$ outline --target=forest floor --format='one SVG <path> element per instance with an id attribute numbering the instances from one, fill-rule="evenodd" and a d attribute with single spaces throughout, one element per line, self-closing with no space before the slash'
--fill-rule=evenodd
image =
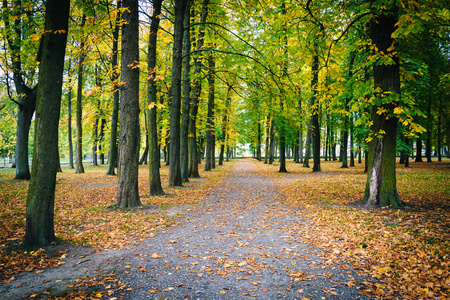
<path id="1" fill-rule="evenodd" d="M 361 200 L 366 177 L 362 165 L 342 170 L 338 162 L 323 162 L 321 173 L 314 173 L 298 164 L 288 162 L 289 173 L 277 173 L 277 165 L 266 165 L 250 158 L 224 164 L 179 188 L 167 188 L 167 167 L 162 168 L 163 185 L 168 195 L 153 198 L 144 194 L 148 189 L 148 169 L 143 165 L 140 174 L 141 208 L 129 210 L 114 209 L 116 177 L 104 175 L 105 167 L 88 167 L 86 174 L 74 174 L 66 168 L 58 177 L 55 211 L 55 230 L 60 242 L 44 249 L 24 249 L 19 245 L 24 233 L 26 191 L 27 181 L 12 181 L 12 170 L 1 170 L 0 177 L 0 299 L 32 298 L 155 299 L 233 299 L 254 297 L 264 299 L 362 299 L 373 298 L 448 299 L 450 292 L 450 162 L 413 164 L 411 168 L 398 167 L 398 188 L 400 196 L 411 206 L 401 210 L 385 209 L 365 210 L 355 203 Z"/>

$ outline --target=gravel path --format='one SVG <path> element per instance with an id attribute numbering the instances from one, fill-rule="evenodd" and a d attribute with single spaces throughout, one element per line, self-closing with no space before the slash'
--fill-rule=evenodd
<path id="1" fill-rule="evenodd" d="M 346 266 L 316 256 L 310 247 L 302 243 L 298 235 L 292 233 L 309 224 L 301 218 L 301 211 L 295 211 L 282 205 L 276 185 L 271 178 L 259 174 L 251 159 L 238 161 L 228 177 L 219 184 L 202 202 L 199 207 L 180 221 L 180 225 L 145 241 L 134 250 L 114 262 L 119 271 L 124 270 L 119 276 L 120 280 L 133 290 L 114 295 L 126 299 L 250 299 L 254 297 L 261 299 L 368 299 L 361 295 L 357 287 L 348 287 L 345 282 L 364 281 Z"/>

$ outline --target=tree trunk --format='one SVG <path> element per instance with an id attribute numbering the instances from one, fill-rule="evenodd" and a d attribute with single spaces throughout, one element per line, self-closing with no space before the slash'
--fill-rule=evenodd
<path id="1" fill-rule="evenodd" d="M 191 49 L 190 34 L 190 5 L 191 1 L 189 0 L 186 9 L 184 16 L 184 27 L 185 29 L 183 35 L 183 57 L 182 61 L 183 73 L 183 84 L 182 82 L 183 93 L 182 114 L 180 138 L 180 163 L 182 182 L 189 182 L 189 127 L 190 105 L 190 88 L 191 90 L 190 81 L 190 53 Z"/>
<path id="2" fill-rule="evenodd" d="M 229 107 L 231 102 L 230 93 L 232 86 L 228 86 L 228 88 L 225 106 L 222 117 L 222 131 L 221 146 L 219 158 L 219 165 L 223 165 L 223 162 L 225 154 L 225 146 L 227 142 L 227 127 L 228 115 Z"/>
<path id="3" fill-rule="evenodd" d="M 273 164 L 275 157 L 275 128 L 273 120 L 273 117 L 271 117 L 270 124 L 270 137 L 269 156 L 269 164 Z"/>
<path id="4" fill-rule="evenodd" d="M 258 120 L 258 125 L 257 123 L 258 128 L 257 145 L 257 160 L 260 161 L 261 161 L 261 124 Z"/>
<path id="5" fill-rule="evenodd" d="M 122 38 L 121 41 L 122 48 L 121 67 L 121 80 L 122 84 L 121 88 L 119 141 L 118 150 L 119 157 L 118 162 L 118 193 L 116 207 L 123 208 L 141 206 L 138 187 L 138 168 L 140 138 L 139 119 L 139 47 L 138 43 L 139 37 L 138 0 L 123 0 L 123 7 L 129 8 L 123 12 Z"/>
<path id="6" fill-rule="evenodd" d="M 32 118 L 34 113 L 36 102 L 36 93 L 34 92 L 29 95 L 26 95 L 21 102 L 23 103 L 19 108 L 18 114 L 16 134 L 16 145 L 15 154 L 16 170 L 14 179 L 23 179 L 30 180 L 30 171 L 28 158 L 29 134 L 31 123 Z M 20 95 L 19 98 L 23 98 Z"/>
<path id="7" fill-rule="evenodd" d="M 72 88 L 71 71 L 70 73 L 71 67 L 71 59 L 69 59 L 68 74 L 68 135 L 69 155 L 69 167 L 70 169 L 74 169 L 73 158 L 74 152 L 73 154 L 73 149 L 72 128 Z"/>
<path id="8" fill-rule="evenodd" d="M 80 47 L 81 51 L 78 64 L 77 89 L 77 100 L 76 123 L 77 132 L 76 149 L 76 173 L 84 173 L 83 159 L 82 146 L 82 104 L 83 82 L 83 70 L 84 66 L 83 64 L 86 56 L 85 49 L 85 41 L 83 36 Z M 87 15 L 83 14 L 81 27 L 84 27 L 86 20 L 86 16 Z"/>
<path id="9" fill-rule="evenodd" d="M 160 172 L 160 149 L 158 143 L 157 111 L 157 105 L 156 107 L 157 98 L 156 75 L 156 70 L 155 70 L 157 59 L 157 33 L 159 26 L 161 10 L 162 0 L 153 0 L 153 13 L 151 19 L 148 48 L 148 105 L 149 109 L 148 113 L 149 117 L 148 121 L 149 139 L 149 188 L 150 186 L 149 194 L 152 196 L 164 194 L 161 183 Z"/>
<path id="10" fill-rule="evenodd" d="M 312 72 L 313 78 L 312 76 L 311 87 L 313 94 L 310 100 L 311 112 L 312 112 L 311 127 L 312 127 L 311 132 L 313 151 L 313 172 L 321 172 L 320 163 L 320 136 L 319 113 L 319 104 L 316 100 L 318 79 L 319 65 L 319 58 L 317 52 L 316 52 L 313 59 Z"/>
<path id="11" fill-rule="evenodd" d="M 311 156 L 311 122 L 309 122 L 309 125 L 307 129 L 307 133 L 305 145 L 305 154 L 303 163 L 303 167 L 310 168 L 309 164 L 309 160 Z"/>
<path id="12" fill-rule="evenodd" d="M 441 133 L 442 127 L 442 100 L 440 97 L 439 101 L 438 114 L 437 133 L 437 146 L 438 158 L 438 162 L 440 162 L 442 161 L 442 157 L 441 153 L 442 149 L 442 131 Z"/>
<path id="13" fill-rule="evenodd" d="M 169 164 L 169 186 L 182 186 L 182 182 L 180 160 L 180 140 L 181 88 L 182 58 L 183 27 L 184 17 L 186 10 L 187 0 L 174 0 L 175 11 L 174 32 L 173 51 L 171 84 L 172 96 L 170 108 L 170 150 L 169 155 L 170 159 Z"/>
<path id="14" fill-rule="evenodd" d="M 23 74 L 25 73 L 22 67 L 21 47 L 22 41 L 22 30 L 25 25 L 21 20 L 20 12 L 14 12 L 8 5 L 8 1 L 3 0 L 3 16 L 5 39 L 9 47 L 11 59 L 11 63 L 9 67 L 12 71 L 14 84 L 17 95 L 18 113 L 16 133 L 15 162 L 12 167 L 15 168 L 15 179 L 30 179 L 30 171 L 28 157 L 29 137 L 29 133 L 31 122 L 36 106 L 36 99 L 37 87 L 29 88 L 26 84 Z M 14 25 L 10 26 L 10 14 L 14 14 L 15 20 Z M 17 8 L 21 6 L 21 1 L 15 1 L 11 4 Z"/>
<path id="15" fill-rule="evenodd" d="M 147 164 L 147 161 L 149 149 L 149 139 L 147 131 L 145 134 L 145 138 L 146 142 L 145 143 L 145 147 L 140 159 L 139 160 L 139 165 Z M 147 125 L 147 122 L 146 123 Z"/>
<path id="16" fill-rule="evenodd" d="M 378 106 L 374 105 L 372 109 L 372 117 L 373 125 L 371 126 L 372 140 L 369 145 L 368 166 L 366 189 L 363 204 L 368 207 L 379 206 L 386 206 L 401 207 L 406 204 L 399 198 L 396 187 L 396 143 L 398 119 L 394 117 L 388 117 L 387 113 L 378 114 L 380 107 L 390 112 L 396 107 L 396 103 L 389 103 Z M 382 93 L 391 94 L 391 92 L 400 93 L 400 70 L 398 58 L 387 49 L 392 47 L 393 41 L 391 37 L 396 28 L 398 10 L 394 6 L 391 10 L 382 12 L 373 19 L 371 23 L 371 37 L 374 47 L 383 53 L 392 55 L 394 63 L 389 65 L 379 64 L 374 64 L 373 69 L 375 89 L 381 89 Z M 377 97 L 383 97 L 380 93 Z"/>
<path id="17" fill-rule="evenodd" d="M 347 117 L 345 117 L 343 133 L 342 134 L 342 138 L 341 151 L 340 155 L 342 162 L 341 168 L 348 168 L 348 161 L 347 157 L 348 149 L 347 144 L 348 146 L 348 129 L 344 128 L 348 126 Z"/>
<path id="18" fill-rule="evenodd" d="M 362 163 L 361 152 L 361 146 L 358 146 L 358 164 L 361 164 Z"/>
<path id="19" fill-rule="evenodd" d="M 32 175 L 28 192 L 26 212 L 26 229 L 24 243 L 26 247 L 38 247 L 49 244 L 56 240 L 54 232 L 54 202 L 57 166 L 55 162 L 58 158 L 58 128 L 60 113 L 65 52 L 68 28 L 69 6 L 69 0 L 46 0 L 46 15 L 45 30 L 41 40 L 41 51 L 38 58 L 40 62 L 37 94 L 34 150 L 33 154 Z M 59 31 L 55 35 L 53 31 Z"/>
<path id="20" fill-rule="evenodd" d="M 93 166 L 98 166 L 97 152 L 98 142 L 98 125 L 99 121 L 97 118 L 94 122 L 92 137 L 93 142 L 92 149 L 92 158 Z"/>
<path id="21" fill-rule="evenodd" d="M 215 129 L 214 124 L 214 111 L 215 89 L 214 70 L 215 66 L 213 54 L 209 54 L 208 59 L 208 65 L 209 69 L 208 76 L 208 87 L 209 85 L 208 94 L 207 121 L 206 122 L 206 147 L 205 166 L 204 170 L 209 171 L 213 168 L 214 152 L 214 133 Z"/>
<path id="22" fill-rule="evenodd" d="M 118 46 L 119 34 L 120 26 L 119 26 L 121 17 L 119 13 L 117 13 L 116 18 L 115 25 L 113 33 L 112 54 L 112 82 L 114 91 L 113 92 L 113 109 L 111 117 L 110 139 L 109 148 L 108 162 L 107 175 L 115 175 L 115 169 L 117 165 L 118 155 L 117 136 L 119 113 L 119 106 L 120 94 L 119 90 L 118 53 Z M 118 0 L 117 4 L 117 8 L 121 8 L 121 0 Z"/>
<path id="23" fill-rule="evenodd" d="M 194 67 L 195 65 L 194 74 L 195 74 L 194 79 L 192 90 L 192 98 L 189 128 L 190 144 L 190 164 L 189 177 L 194 178 L 199 178 L 198 165 L 199 163 L 198 154 L 196 122 L 198 112 L 198 108 L 201 92 L 201 80 L 200 80 L 202 67 L 201 56 L 194 58 Z M 203 25 L 206 21 L 208 13 L 208 8 L 209 0 L 203 0 L 200 21 Z M 204 26 L 200 25 L 197 42 L 196 50 L 200 50 L 203 46 L 204 42 Z"/>
<path id="24" fill-rule="evenodd" d="M 355 166 L 354 159 L 354 139 L 353 124 L 353 120 L 351 117 L 350 122 L 350 167 L 354 167 Z"/>
<path id="25" fill-rule="evenodd" d="M 104 139 L 105 133 L 106 121 L 102 116 L 100 127 L 99 145 L 100 161 L 100 162 L 103 166 L 105 162 L 104 147 Z"/>
<path id="26" fill-rule="evenodd" d="M 427 133 L 426 146 L 426 156 L 427 162 L 432 162 L 431 155 L 432 157 L 432 140 L 431 142 L 432 134 L 432 126 L 433 128 L 432 120 L 431 107 L 431 103 L 432 101 L 431 100 L 427 102 L 427 130 L 426 135 Z"/>
<path id="27" fill-rule="evenodd" d="M 269 154 L 269 145 L 270 127 L 270 123 L 271 125 L 270 119 L 270 115 L 268 115 L 266 121 L 266 130 L 265 147 L 265 164 L 268 164 Z"/>
<path id="28" fill-rule="evenodd" d="M 423 162 L 422 157 L 422 141 L 420 137 L 418 137 L 416 141 L 416 147 L 417 151 L 416 154 L 415 162 Z"/>

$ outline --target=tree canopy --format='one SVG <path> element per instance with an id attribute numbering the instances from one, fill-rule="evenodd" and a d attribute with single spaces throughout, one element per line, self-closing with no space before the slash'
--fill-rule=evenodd
<path id="1" fill-rule="evenodd" d="M 450 81 L 450 5 L 447 0 L 427 1 L 400 0 L 344 1 L 319 0 L 289 1 L 167 0 L 162 2 L 139 0 L 139 18 L 122 18 L 129 15 L 128 1 L 75 0 L 71 2 L 58 142 L 60 157 L 73 159 L 72 136 L 76 136 L 77 172 L 81 173 L 83 160 L 90 159 L 95 165 L 108 159 L 108 174 L 113 175 L 119 157 L 122 165 L 141 153 L 143 161 L 164 162 L 170 165 L 171 185 L 180 185 L 190 177 L 198 177 L 198 163 L 204 156 L 207 160 L 207 170 L 215 167 L 215 156 L 219 155 L 220 163 L 241 145 L 249 145 L 257 158 L 272 163 L 277 155 L 280 160 L 279 172 L 287 172 L 285 160 L 291 158 L 309 168 L 309 160 L 313 159 L 312 172 L 320 172 L 320 159 L 342 159 L 342 167 L 353 166 L 355 156 L 365 153 L 368 174 L 365 201 L 366 205 L 399 206 L 405 205 L 397 196 L 395 182 L 395 155 L 405 159 L 414 154 L 421 158 L 423 141 L 428 162 L 434 152 L 438 158 L 449 153 L 450 139 L 449 99 Z M 1 15 L 0 150 L 0 155 L 15 157 L 17 164 L 16 178 L 29 179 L 28 157 L 32 152 L 35 129 L 31 122 L 35 107 L 40 53 L 45 32 L 44 23 L 46 11 L 44 1 L 4 0 Z M 121 133 L 121 140 L 134 138 L 129 147 L 136 149 L 133 158 L 117 155 L 118 126 L 128 126 L 126 112 L 133 105 L 132 127 Z M 135 70 L 136 90 L 129 105 L 122 97 L 119 113 L 119 94 L 125 95 L 129 84 L 122 70 Z M 139 31 L 131 38 L 125 38 L 121 29 L 131 25 Z M 132 42 L 140 49 L 135 57 L 127 60 L 125 56 Z M 163 193 L 158 184 L 157 166 L 152 166 L 157 194 Z M 72 125 L 72 111 L 76 112 L 76 135 Z"/>

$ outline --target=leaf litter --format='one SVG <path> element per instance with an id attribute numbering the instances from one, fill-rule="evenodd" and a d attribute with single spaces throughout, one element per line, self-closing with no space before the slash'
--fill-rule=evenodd
<path id="1" fill-rule="evenodd" d="M 226 212 L 227 194 L 237 186 L 219 189 L 213 187 L 228 171 L 223 170 L 212 174 L 201 187 L 193 190 L 171 189 L 168 196 L 142 198 L 148 209 L 121 211 L 112 208 L 115 196 L 114 178 L 102 176 L 104 170 L 90 174 L 59 174 L 55 215 L 58 220 L 56 230 L 58 237 L 64 241 L 93 246 L 99 251 L 106 249 L 119 249 L 131 245 L 150 248 L 135 257 L 140 263 L 136 265 L 118 259 L 115 264 L 129 267 L 109 275 L 80 277 L 73 286 L 68 285 L 63 298 L 118 299 L 132 295 L 143 295 L 144 286 L 136 286 L 120 277 L 139 273 L 154 282 L 153 286 L 146 286 L 146 294 L 172 294 L 182 291 L 183 297 L 207 295 L 208 289 L 194 288 L 202 280 L 229 283 L 229 279 L 246 284 L 235 286 L 221 286 L 216 294 L 232 299 L 235 295 L 255 297 L 267 294 L 281 296 L 294 291 L 299 299 L 322 299 L 346 297 L 338 289 L 343 287 L 356 288 L 364 295 L 382 299 L 415 298 L 447 299 L 450 290 L 449 267 L 449 161 L 442 164 L 413 164 L 411 169 L 398 168 L 398 185 L 400 197 L 412 206 L 402 210 L 387 209 L 365 210 L 353 203 L 361 200 L 366 177 L 361 167 L 340 169 L 338 164 L 330 162 L 322 165 L 324 171 L 318 176 L 296 164 L 288 162 L 289 174 L 277 174 L 274 166 L 257 163 L 258 175 L 275 179 L 278 184 L 277 192 L 265 187 L 252 175 L 246 178 L 247 184 L 261 186 L 258 190 L 253 189 L 241 190 L 241 200 L 233 212 Z M 62 265 L 67 250 L 50 251 L 39 248 L 33 252 L 20 249 L 16 244 L 23 238 L 24 210 L 27 183 L 12 180 L 1 174 L 0 183 L 4 204 L 1 209 L 1 259 L 0 267 L 3 283 L 12 285 L 19 274 L 28 268 L 39 274 L 46 268 Z M 190 235 L 172 237 L 156 252 L 151 250 L 155 245 L 144 243 L 161 229 L 179 225 L 179 220 L 172 220 L 154 206 L 165 208 L 175 205 L 187 205 L 199 213 L 211 216 L 210 222 L 198 222 L 192 225 L 195 234 L 207 234 L 206 228 L 214 226 L 218 237 L 201 235 L 205 243 L 198 243 Z M 198 281 L 186 278 L 183 282 L 164 287 L 158 286 L 157 267 L 141 263 L 148 260 L 164 264 L 168 279 L 176 272 L 185 271 Z M 261 284 L 259 278 L 278 276 L 283 272 L 289 280 L 282 290 L 277 289 L 275 283 Z M 280 239 L 287 244 L 275 254 L 272 249 L 278 247 L 269 233 L 276 228 L 285 230 Z M 258 217 L 245 220 L 245 210 L 261 204 L 265 206 Z M 214 205 L 194 207 L 204 195 L 214 196 Z M 289 226 L 270 217 L 275 211 L 280 220 L 287 216 L 298 219 Z M 29 294 L 30 298 L 59 298 L 48 291 Z M 326 286 L 317 278 L 335 280 L 335 286 Z M 276 201 L 263 203 L 257 200 L 269 194 Z M 179 255 L 189 266 L 176 262 L 171 255 Z M 309 244 L 310 248 L 297 251 L 298 242 Z M 140 175 L 140 191 L 145 190 L 145 175 Z M 208 240 L 214 240 L 216 248 L 205 248 Z M 273 269 L 276 260 L 282 260 L 282 268 Z M 87 181 L 90 186 L 103 185 L 98 188 L 82 188 Z M 336 267 L 345 279 L 332 274 Z M 310 259 L 312 254 L 317 255 L 321 260 Z M 283 203 L 291 207 L 278 210 Z M 308 283 L 319 286 L 320 293 Z M 163 170 L 163 184 L 168 179 Z M 188 213 L 187 221 L 194 218 Z M 230 216 L 235 221 L 230 225 Z"/>

